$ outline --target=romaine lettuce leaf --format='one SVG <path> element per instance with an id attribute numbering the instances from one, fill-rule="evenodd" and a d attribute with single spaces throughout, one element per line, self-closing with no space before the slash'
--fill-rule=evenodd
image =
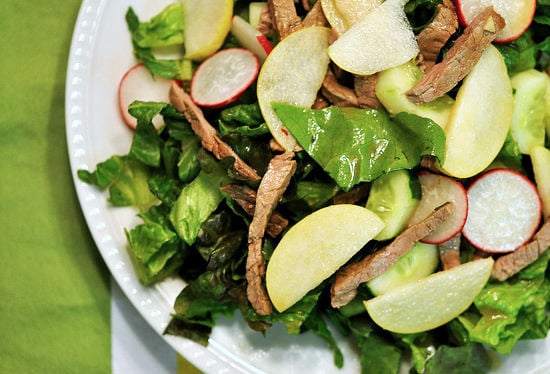
<path id="1" fill-rule="evenodd" d="M 372 109 L 329 107 L 320 110 L 308 109 L 286 104 L 274 103 L 273 108 L 284 124 L 304 149 L 337 183 L 342 189 L 347 190 L 359 183 L 371 181 L 393 170 L 412 168 L 418 165 L 422 156 L 429 155 L 437 157 L 440 163 L 444 163 L 445 136 L 440 126 L 428 119 L 407 113 L 400 113 L 392 118 L 384 111 Z"/>

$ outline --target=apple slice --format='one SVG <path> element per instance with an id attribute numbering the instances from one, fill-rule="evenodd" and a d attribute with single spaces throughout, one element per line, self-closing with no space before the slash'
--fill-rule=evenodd
<path id="1" fill-rule="evenodd" d="M 442 243 L 453 237 L 461 231 L 466 221 L 468 209 L 468 203 L 466 191 L 462 184 L 454 179 L 443 175 L 426 172 L 419 172 L 418 177 L 422 192 L 422 196 L 418 205 L 409 220 L 408 225 L 411 226 L 422 221 L 434 211 L 434 209 L 447 202 L 453 202 L 455 211 L 451 217 L 450 217 L 421 241 L 425 243 L 436 244 Z"/>
<path id="2" fill-rule="evenodd" d="M 182 0 L 183 12 L 183 26 L 185 31 L 184 36 L 185 58 L 194 61 L 201 61 L 215 52 L 220 48 L 231 28 L 231 21 L 233 14 L 233 0 Z"/>
<path id="3" fill-rule="evenodd" d="M 261 62 L 263 62 L 272 49 L 272 45 L 266 37 L 249 23 L 239 16 L 235 15 L 232 20 L 231 29 L 232 35 L 236 38 L 240 45 L 256 54 Z"/>
<path id="4" fill-rule="evenodd" d="M 406 334 L 417 333 L 434 329 L 447 323 L 461 314 L 469 307 L 486 284 L 491 274 L 494 261 L 491 257 L 469 262 L 447 270 L 438 272 L 412 283 L 393 289 L 382 295 L 364 302 L 367 311 L 375 323 L 384 329 L 398 333 Z"/>
<path id="5" fill-rule="evenodd" d="M 137 123 L 137 119 L 129 114 L 128 110 L 128 106 L 133 102 L 137 100 L 143 101 L 160 102 L 169 102 L 169 91 L 173 80 L 153 76 L 142 63 L 133 66 L 124 74 L 119 83 L 117 93 L 119 110 L 126 125 L 135 130 Z M 153 118 L 153 123 L 156 128 L 160 128 L 164 122 L 162 116 L 158 115 Z"/>
<path id="6" fill-rule="evenodd" d="M 334 63 L 344 70 L 359 75 L 369 75 L 404 63 L 415 57 L 420 52 L 415 36 L 404 11 L 405 0 L 387 0 L 367 14 L 344 33 L 329 47 L 328 52 L 331 59 Z"/>
<path id="7" fill-rule="evenodd" d="M 537 188 L 541 197 L 543 209 L 543 214 L 546 221 L 550 218 L 550 150 L 541 146 L 536 146 L 531 151 L 530 155 Z"/>
<path id="8" fill-rule="evenodd" d="M 463 26 L 467 26 L 474 19 L 476 15 L 482 12 L 487 6 L 493 6 L 494 10 L 504 18 L 506 25 L 496 38 L 494 42 L 505 43 L 515 40 L 528 29 L 533 19 L 536 8 L 536 0 L 455 0 L 458 18 Z"/>
<path id="9" fill-rule="evenodd" d="M 237 100 L 246 89 L 252 85 L 259 71 L 259 62 L 257 56 L 247 49 L 241 48 L 228 48 L 215 53 L 201 63 L 197 69 L 192 79 L 190 87 L 190 94 L 193 100 L 197 105 L 210 108 L 218 108 L 224 106 Z"/>
<path id="10" fill-rule="evenodd" d="M 321 0 L 321 5 L 325 16 L 330 25 L 338 34 L 342 34 L 376 7 L 380 5 L 384 0 L 363 0 L 359 1 L 355 0 Z"/>
<path id="11" fill-rule="evenodd" d="M 468 201 L 468 216 L 462 232 L 465 238 L 477 248 L 484 251 L 494 253 L 510 252 L 516 249 L 528 241 L 538 228 L 541 218 L 542 203 L 536 187 L 527 177 L 510 169 L 498 168 L 486 172 L 472 183 L 467 191 Z"/>
<path id="12" fill-rule="evenodd" d="M 316 211 L 292 226 L 283 237 L 275 249 L 267 265 L 266 274 L 266 287 L 270 298 L 275 308 L 280 312 L 286 310 L 341 267 L 369 241 L 375 237 L 384 227 L 383 221 L 373 212 L 360 206 L 348 204 L 338 204 L 329 206 Z"/>
<path id="13" fill-rule="evenodd" d="M 513 108 L 513 97 L 511 84 L 503 58 L 495 46 L 490 45 L 484 52 L 478 62 L 464 80 L 457 94 L 455 102 L 445 128 L 446 142 L 446 153 L 444 163 L 440 168 L 445 174 L 458 178 L 467 178 L 475 175 L 486 169 L 495 158 L 503 145 L 511 125 Z"/>
<path id="14" fill-rule="evenodd" d="M 315 100 L 327 72 L 329 61 L 327 53 L 329 28 L 315 26 L 301 29 L 292 33 L 279 42 L 265 60 L 259 73 L 257 83 L 257 93 L 259 106 L 263 116 L 274 138 L 285 150 L 292 151 L 299 148 L 296 140 L 288 131 L 271 106 L 274 102 L 291 104 L 306 107 L 311 107 Z"/>

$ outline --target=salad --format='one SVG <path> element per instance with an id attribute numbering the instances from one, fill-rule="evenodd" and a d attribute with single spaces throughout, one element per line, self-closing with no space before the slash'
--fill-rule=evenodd
<path id="1" fill-rule="evenodd" d="M 206 344 L 218 317 L 241 313 L 250 328 L 260 333 L 279 323 L 292 335 L 309 331 L 320 336 L 334 352 L 335 367 L 346 365 L 332 328 L 355 342 L 364 372 L 398 372 L 403 362 L 410 359 L 413 372 L 440 372 L 460 366 L 464 372 L 486 372 L 491 368 L 490 351 L 509 354 L 518 340 L 545 338 L 550 325 L 546 310 L 550 295 L 547 272 L 549 237 L 548 144 L 550 86 L 548 72 L 550 3 L 531 1 L 532 15 L 490 8 L 484 1 L 383 1 L 351 2 L 340 0 L 258 2 L 215 0 L 174 3 L 150 20 L 141 20 L 131 7 L 125 15 L 138 64 L 121 79 L 121 113 L 135 134 L 129 152 L 100 162 L 95 171 L 79 170 L 79 179 L 108 190 L 108 199 L 114 206 L 135 206 L 143 223 L 127 229 L 128 251 L 140 281 L 148 286 L 176 274 L 188 283 L 175 301 L 173 318 L 165 332 Z M 159 89 L 166 99 L 131 99 L 133 91 Z M 175 47 L 184 53 L 176 58 L 159 58 L 159 50 Z M 205 13 L 221 20 L 206 27 L 200 21 Z M 473 120 L 482 124 L 473 129 L 466 127 Z"/>

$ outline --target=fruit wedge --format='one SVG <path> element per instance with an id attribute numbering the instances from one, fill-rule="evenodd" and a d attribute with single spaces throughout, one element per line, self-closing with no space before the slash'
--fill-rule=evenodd
<path id="1" fill-rule="evenodd" d="M 234 0 L 182 0 L 183 10 L 184 41 L 185 51 L 185 58 L 194 61 L 201 61 L 215 52 L 220 48 L 230 30 L 233 12 Z"/>
<path id="2" fill-rule="evenodd" d="M 295 138 L 291 135 L 272 108 L 272 103 L 284 103 L 307 107 L 311 107 L 315 100 L 326 74 L 329 62 L 327 53 L 329 29 L 324 27 L 307 27 L 292 33 L 282 40 L 271 52 L 267 57 L 259 73 L 257 83 L 257 93 L 259 106 L 263 116 L 275 140 L 288 151 L 292 151 L 299 147 Z"/>
<path id="3" fill-rule="evenodd" d="M 528 28 L 534 17 L 537 0 L 455 0 L 458 18 L 463 26 L 467 26 L 473 19 L 478 14 L 488 6 L 493 6 L 495 11 L 501 15 L 506 20 L 506 25 L 495 40 L 497 42 L 506 43 L 518 38 Z"/>
<path id="4" fill-rule="evenodd" d="M 273 48 L 270 42 L 264 35 L 245 20 L 239 16 L 235 15 L 232 20 L 231 29 L 231 33 L 237 40 L 241 46 L 253 52 L 259 59 L 262 63 Z"/>
<path id="5" fill-rule="evenodd" d="M 483 54 L 478 62 L 464 80 L 459 90 L 445 129 L 446 141 L 446 151 L 445 160 L 441 170 L 448 175 L 459 178 L 468 178 L 484 170 L 495 158 L 503 145 L 511 125 L 513 106 L 512 87 L 503 58 L 495 46 L 490 45 Z"/>
<path id="6" fill-rule="evenodd" d="M 369 210 L 360 206 L 348 204 L 340 204 L 323 208 L 307 216 L 289 229 L 275 249 L 268 263 L 266 273 L 266 287 L 270 298 L 275 308 L 281 312 L 289 308 L 343 265 L 369 241 L 375 237 L 384 227 L 383 221 L 375 214 Z"/>
<path id="7" fill-rule="evenodd" d="M 376 7 L 381 4 L 384 0 L 321 0 L 321 3 L 324 15 L 331 26 L 338 34 L 342 34 Z"/>
<path id="8" fill-rule="evenodd" d="M 438 272 L 417 281 L 389 291 L 382 295 L 364 302 L 365 308 L 374 322 L 384 329 L 397 333 L 410 334 L 431 330 L 447 323 L 465 311 L 472 303 L 489 279 L 494 262 L 492 258 L 485 258 L 460 265 L 448 270 Z"/>
<path id="9" fill-rule="evenodd" d="M 412 59 L 418 54 L 419 50 L 416 38 L 404 12 L 405 0 L 387 0 L 370 12 L 337 39 L 329 48 L 328 52 L 331 60 L 343 70 L 360 75 L 369 75 L 404 63 Z"/>

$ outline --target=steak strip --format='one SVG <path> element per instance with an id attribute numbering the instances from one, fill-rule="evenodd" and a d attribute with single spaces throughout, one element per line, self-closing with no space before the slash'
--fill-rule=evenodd
<path id="1" fill-rule="evenodd" d="M 331 288 L 331 305 L 336 308 L 342 307 L 351 301 L 357 295 L 357 288 L 360 284 L 368 281 L 380 275 L 390 268 L 399 258 L 409 251 L 415 243 L 430 233 L 454 213 L 454 206 L 451 202 L 447 202 L 433 211 L 427 218 L 420 222 L 407 228 L 388 245 L 372 254 L 366 256 L 358 262 L 349 264 L 337 271 L 336 276 Z"/>
<path id="2" fill-rule="evenodd" d="M 505 25 L 504 19 L 490 6 L 476 16 L 449 50 L 441 62 L 433 66 L 419 82 L 406 93 L 409 100 L 416 104 L 429 102 L 443 95 L 448 92 L 454 87 L 469 73 L 479 60 L 485 49 L 488 47 Z"/>
<path id="3" fill-rule="evenodd" d="M 234 162 L 233 167 L 238 174 L 242 177 L 251 180 L 259 180 L 260 178 L 256 171 L 242 160 L 227 143 L 224 142 L 219 136 L 216 129 L 207 121 L 201 109 L 194 103 L 189 95 L 184 89 L 174 82 L 171 87 L 170 92 L 170 101 L 178 111 L 182 112 L 187 120 L 190 124 L 193 131 L 201 140 L 202 146 L 209 151 L 213 153 L 218 160 L 228 157 L 234 158 Z"/>
<path id="4" fill-rule="evenodd" d="M 533 237 L 531 241 L 512 252 L 498 258 L 493 265 L 492 277 L 500 281 L 503 281 L 516 274 L 529 265 L 536 261 L 540 256 L 544 252 L 550 247 L 550 220 L 548 220 Z"/>
<path id="5" fill-rule="evenodd" d="M 321 5 L 321 1 L 317 1 L 310 9 L 304 7 L 308 12 L 302 22 L 303 27 L 320 26 L 327 26 L 328 22 L 322 9 Z M 304 3 L 307 3 L 307 0 L 303 0 Z"/>
<path id="6" fill-rule="evenodd" d="M 361 108 L 369 108 L 378 109 L 382 106 L 380 102 L 376 95 L 376 88 L 377 74 L 372 74 L 364 76 L 356 75 L 354 77 L 354 89 L 357 96 L 358 106 Z"/>
<path id="7" fill-rule="evenodd" d="M 438 11 L 432 22 L 417 35 L 417 40 L 422 58 L 420 64 L 426 72 L 430 70 L 435 64 L 440 54 L 441 50 L 458 28 L 458 18 L 453 4 L 451 0 L 444 0 L 438 7 Z"/>
<path id="8" fill-rule="evenodd" d="M 258 314 L 263 315 L 269 315 L 272 311 L 272 306 L 265 288 L 263 284 L 263 280 L 265 275 L 265 264 L 262 252 L 262 240 L 268 223 L 277 204 L 280 200 L 289 184 L 292 177 L 296 171 L 297 163 L 293 160 L 294 152 L 285 152 L 274 157 L 270 162 L 268 168 L 259 185 L 256 200 L 256 204 L 252 221 L 249 226 L 248 241 L 248 254 L 246 264 L 247 297 L 251 304 Z"/>
<path id="9" fill-rule="evenodd" d="M 247 186 L 238 184 L 228 184 L 219 188 L 224 192 L 240 206 L 248 215 L 253 216 L 255 209 L 257 195 L 255 190 Z M 278 212 L 274 210 L 267 225 L 266 230 L 267 234 L 274 238 L 278 236 L 288 225 L 288 220 Z"/>
<path id="10" fill-rule="evenodd" d="M 336 77 L 330 68 L 328 70 L 326 76 L 322 83 L 321 90 L 322 95 L 332 104 L 341 107 L 358 107 L 359 105 L 358 98 L 354 90 L 339 83 Z"/>
<path id="11" fill-rule="evenodd" d="M 460 255 L 461 233 L 458 234 L 444 242 L 438 245 L 438 249 L 441 262 L 444 270 L 450 269 L 461 264 Z"/>
<path id="12" fill-rule="evenodd" d="M 303 27 L 301 19 L 297 14 L 296 8 L 293 0 L 268 0 L 267 2 L 272 22 L 275 29 L 278 33 L 281 40 L 293 32 Z"/>

